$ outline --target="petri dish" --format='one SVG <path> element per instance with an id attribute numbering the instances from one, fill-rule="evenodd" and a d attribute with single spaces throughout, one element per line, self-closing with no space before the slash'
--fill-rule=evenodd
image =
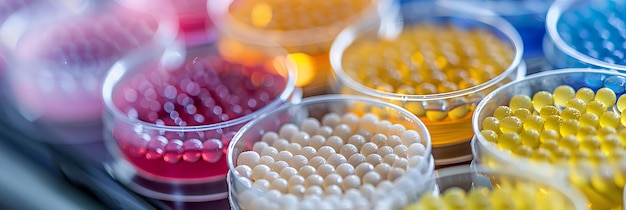
<path id="1" fill-rule="evenodd" d="M 472 143 L 475 151 L 476 162 L 486 167 L 506 170 L 516 168 L 530 174 L 570 185 L 581 191 L 587 197 L 589 209 L 609 209 L 622 208 L 624 162 L 622 156 L 625 148 L 620 144 L 612 148 L 611 143 L 621 141 L 625 131 L 621 115 L 626 97 L 622 86 L 616 85 L 616 81 L 624 80 L 626 75 L 599 69 L 559 69 L 536 74 L 519 81 L 510 83 L 492 92 L 478 105 L 473 117 L 473 128 L 476 135 Z"/>
<path id="2" fill-rule="evenodd" d="M 328 93 L 328 82 L 330 75 L 330 66 L 328 60 L 328 52 L 332 41 L 342 29 L 349 24 L 377 18 L 380 12 L 384 12 L 391 1 L 387 0 L 358 0 L 350 1 L 336 0 L 319 2 L 300 0 L 291 1 L 279 0 L 230 0 L 226 1 L 208 1 L 208 12 L 218 29 L 224 34 L 232 38 L 228 42 L 238 45 L 240 49 L 245 49 L 256 45 L 258 49 L 262 50 L 269 47 L 264 43 L 276 43 L 281 47 L 287 50 L 299 66 L 298 78 L 296 80 L 296 86 L 302 87 L 305 96 Z"/>
<path id="3" fill-rule="evenodd" d="M 262 57 L 244 57 L 242 62 L 225 59 L 216 45 L 212 43 L 206 45 L 191 47 L 176 46 L 137 54 L 126 58 L 114 64 L 105 79 L 102 92 L 107 112 L 105 119 L 105 143 L 114 160 L 107 164 L 111 175 L 134 191 L 146 196 L 157 199 L 181 202 L 198 202 L 222 200 L 227 197 L 226 175 L 228 171 L 226 153 L 231 139 L 244 124 L 275 108 L 289 100 L 295 100 L 294 89 L 295 66 L 285 53 L 267 54 Z"/>
<path id="4" fill-rule="evenodd" d="M 553 209 L 588 209 L 585 197 L 577 190 L 569 186 L 548 181 L 528 174 L 518 170 L 498 170 L 479 167 L 455 166 L 437 170 L 436 177 L 426 181 L 417 186 L 408 187 L 395 193 L 387 199 L 378 203 L 375 209 L 404 209 L 404 210 L 437 208 L 442 209 Z"/>
<path id="5" fill-rule="evenodd" d="M 626 70 L 624 59 L 624 48 L 623 43 L 626 38 L 626 34 L 623 29 L 623 22 L 626 20 L 621 13 L 621 9 L 626 5 L 625 1 L 606 1 L 584 0 L 577 0 L 575 1 L 558 1 L 554 3 L 548 11 L 546 24 L 547 32 L 543 46 L 547 59 L 554 68 L 570 68 L 589 67 L 622 71 Z"/>
<path id="6" fill-rule="evenodd" d="M 430 131 L 436 165 L 441 166 L 469 161 L 472 157 L 469 142 L 474 134 L 471 128 L 471 115 L 476 105 L 487 93 L 504 84 L 522 78 L 526 72 L 526 66 L 522 60 L 523 48 L 522 42 L 516 30 L 506 21 L 478 8 L 471 8 L 472 13 L 467 13 L 449 2 L 417 2 L 401 6 L 404 12 L 393 14 L 385 17 L 381 24 L 366 24 L 349 27 L 340 34 L 334 42 L 330 52 L 330 59 L 337 82 L 333 86 L 335 92 L 363 95 L 390 102 L 403 107 L 418 116 Z"/>
<path id="7" fill-rule="evenodd" d="M 432 176 L 434 168 L 428 131 L 417 117 L 398 106 L 369 98 L 354 96 L 332 94 L 305 98 L 298 104 L 287 104 L 247 124 L 233 138 L 227 157 L 230 171 L 228 180 L 231 205 L 234 209 L 274 209 L 287 208 L 310 209 L 370 209 L 380 199 L 386 197 L 388 193 L 412 183 Z"/>

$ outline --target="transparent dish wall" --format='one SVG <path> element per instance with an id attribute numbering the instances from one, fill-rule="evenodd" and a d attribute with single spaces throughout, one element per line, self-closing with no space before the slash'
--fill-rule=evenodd
<path id="1" fill-rule="evenodd" d="M 624 165 L 624 146 L 621 142 L 626 132 L 623 122 L 626 118 L 622 116 L 626 99 L 624 95 L 624 86 L 618 81 L 626 81 L 626 75 L 614 72 L 592 69 L 563 69 L 540 73 L 502 87 L 489 94 L 478 106 L 473 117 L 473 128 L 476 135 L 472 143 L 474 148 L 475 160 L 480 164 L 486 167 L 504 170 L 520 169 L 526 173 L 558 182 L 566 183 L 580 190 L 587 197 L 590 209 L 614 209 L 623 208 Z"/>
<path id="2" fill-rule="evenodd" d="M 228 154 L 230 197 L 232 206 L 236 209 L 271 209 L 288 208 L 311 209 L 371 209 L 378 200 L 386 197 L 388 193 L 404 187 L 408 183 L 417 182 L 433 176 L 434 162 L 431 155 L 430 135 L 419 119 L 406 110 L 391 104 L 367 98 L 343 95 L 327 95 L 306 98 L 297 104 L 288 104 L 248 124 L 236 134 L 230 146 Z"/>
<path id="3" fill-rule="evenodd" d="M 226 175 L 228 171 L 226 156 L 228 145 L 235 134 L 244 124 L 266 112 L 270 111 L 289 100 L 296 100 L 299 96 L 293 96 L 294 90 L 295 64 L 281 51 L 256 57 L 242 55 L 241 60 L 230 60 L 222 56 L 221 51 L 213 44 L 183 49 L 167 49 L 164 53 L 157 51 L 141 53 L 123 60 L 115 64 L 106 77 L 102 94 L 107 108 L 105 138 L 109 151 L 114 157 L 114 161 L 108 165 L 113 176 L 137 192 L 153 198 L 177 201 L 203 201 L 223 199 L 227 197 Z"/>
<path id="4" fill-rule="evenodd" d="M 522 60 L 523 48 L 519 35 L 510 24 L 486 11 L 478 8 L 472 13 L 464 13 L 451 2 L 417 2 L 403 6 L 399 17 L 391 13 L 383 18 L 381 24 L 366 24 L 349 27 L 340 34 L 333 44 L 330 57 L 337 83 L 333 85 L 334 91 L 338 92 L 368 96 L 393 103 L 407 109 L 419 117 L 429 129 L 433 141 L 433 153 L 437 165 L 444 165 L 468 161 L 472 158 L 469 142 L 473 134 L 471 127 L 471 115 L 477 103 L 489 92 L 506 83 L 522 78 L 526 72 L 526 66 Z"/>

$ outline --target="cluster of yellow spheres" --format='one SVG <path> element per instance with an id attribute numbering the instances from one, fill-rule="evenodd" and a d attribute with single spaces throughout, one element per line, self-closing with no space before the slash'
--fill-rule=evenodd
<path id="1" fill-rule="evenodd" d="M 505 185 L 498 185 L 490 189 L 486 187 L 474 187 L 467 192 L 461 188 L 455 187 L 448 188 L 440 195 L 426 194 L 420 197 L 418 201 L 404 208 L 407 210 L 459 210 L 463 209 L 470 210 L 483 210 L 487 209 L 498 210 L 531 210 L 535 209 L 540 210 L 563 210 L 571 208 L 571 204 L 567 204 L 564 196 L 549 188 L 540 188 L 539 186 L 527 183 L 519 183 L 516 185 L 509 184 Z"/>

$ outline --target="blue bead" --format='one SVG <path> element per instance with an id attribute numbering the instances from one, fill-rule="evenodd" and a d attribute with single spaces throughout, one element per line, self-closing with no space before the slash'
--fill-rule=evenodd
<path id="1" fill-rule="evenodd" d="M 612 90 L 617 94 L 622 94 L 625 90 L 626 78 L 625 78 L 621 76 L 610 76 L 604 80 L 604 87 L 608 88 Z"/>
<path id="2" fill-rule="evenodd" d="M 585 79 L 584 74 L 580 73 L 573 73 L 575 74 L 570 74 L 566 76 L 565 77 L 563 83 L 568 85 L 575 89 L 579 89 L 583 87 L 587 87 L 585 83 Z"/>
<path id="3" fill-rule="evenodd" d="M 585 86 L 595 91 L 596 91 L 604 86 L 604 82 L 603 81 L 606 76 L 601 74 L 593 73 L 586 73 L 584 77 L 584 80 Z"/>

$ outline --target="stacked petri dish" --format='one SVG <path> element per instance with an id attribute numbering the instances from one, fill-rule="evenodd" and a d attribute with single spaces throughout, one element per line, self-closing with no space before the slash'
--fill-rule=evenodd
<path id="1" fill-rule="evenodd" d="M 518 170 L 498 170 L 482 168 L 471 168 L 467 166 L 457 166 L 437 170 L 437 177 L 423 182 L 419 186 L 407 187 L 384 200 L 378 203 L 375 209 L 386 210 L 402 209 L 407 210 L 430 209 L 468 209 L 472 210 L 485 209 L 523 209 L 580 210 L 589 209 L 583 195 L 575 189 L 561 183 L 556 183 L 545 180 Z"/>
<path id="2" fill-rule="evenodd" d="M 544 45 L 545 56 L 554 68 L 587 67 L 624 71 L 626 68 L 624 61 L 626 50 L 624 43 L 626 39 L 626 30 L 624 30 L 624 24 L 626 19 L 623 15 L 623 9 L 626 5 L 625 1 L 576 0 L 574 1 L 558 1 L 553 4 L 548 12 L 546 25 L 547 29 L 547 34 L 544 41 Z"/>
<path id="3" fill-rule="evenodd" d="M 279 51 L 255 57 L 242 55 L 236 60 L 231 60 L 223 56 L 218 46 L 212 43 L 205 45 L 180 47 L 176 46 L 164 49 L 143 52 L 125 58 L 114 65 L 105 78 L 102 92 L 107 112 L 105 120 L 105 143 L 114 160 L 107 165 L 111 174 L 118 180 L 136 192 L 152 198 L 180 202 L 201 202 L 227 199 L 227 190 L 226 176 L 228 169 L 226 162 L 227 149 L 232 137 L 246 123 L 290 100 L 295 99 L 300 96 L 294 95 L 295 65 L 285 52 Z"/>
<path id="4" fill-rule="evenodd" d="M 476 105 L 487 93 L 504 84 L 522 78 L 526 72 L 525 64 L 522 60 L 523 48 L 521 39 L 515 29 L 504 20 L 480 8 L 470 8 L 471 13 L 465 13 L 450 2 L 417 2 L 404 5 L 399 17 L 391 14 L 383 18 L 380 24 L 365 24 L 349 27 L 340 34 L 334 42 L 330 54 L 330 60 L 336 77 L 335 92 L 362 95 L 373 97 L 399 105 L 417 115 L 428 128 L 432 138 L 433 150 L 436 164 L 440 166 L 464 162 L 473 159 L 469 143 L 473 135 L 471 128 L 471 115 Z"/>
<path id="5" fill-rule="evenodd" d="M 264 43 L 278 43 L 280 47 L 286 49 L 297 63 L 299 67 L 298 77 L 295 86 L 302 87 L 306 96 L 328 93 L 328 82 L 330 75 L 330 68 L 328 60 L 328 54 L 331 42 L 341 30 L 350 24 L 376 18 L 380 11 L 385 11 L 391 0 L 353 0 L 349 1 L 337 0 L 319 2 L 302 0 L 229 0 L 227 1 L 208 1 L 208 11 L 219 30 L 231 38 L 222 40 L 233 49 L 237 49 L 248 52 L 251 47 L 261 50 L 270 48 Z M 260 48 L 254 46 L 264 46 Z"/>
<path id="6" fill-rule="evenodd" d="M 104 109 L 101 97 L 101 89 L 102 81 L 107 71 L 115 61 L 134 52 L 172 42 L 176 32 L 175 26 L 171 20 L 165 20 L 132 11 L 110 2 L 96 1 L 78 1 L 74 2 L 44 2 L 33 4 L 9 17 L 2 27 L 3 48 L 7 50 L 7 71 L 3 82 L 11 105 L 20 112 L 21 117 L 31 123 L 40 124 L 45 127 L 54 127 L 53 132 L 63 135 L 81 130 L 101 127 L 101 117 Z M 101 138 L 62 138 L 61 142 L 52 143 L 75 143 L 98 140 Z M 67 128 L 67 132 L 60 132 Z"/>
<path id="7" fill-rule="evenodd" d="M 31 4 L 40 1 L 38 0 L 9 0 L 0 5 L 0 25 L 4 23 L 4 22 L 10 15 L 19 10 Z M 5 68 L 5 57 L 6 52 L 4 50 L 0 50 L 0 78 Z"/>
<path id="8" fill-rule="evenodd" d="M 287 104 L 249 123 L 237 133 L 229 147 L 228 156 L 230 196 L 232 209 L 371 209 L 375 203 L 389 195 L 389 193 L 433 176 L 434 162 L 431 154 L 430 137 L 426 128 L 420 120 L 408 111 L 392 104 L 369 98 L 344 95 L 325 95 L 305 98 L 298 104 Z"/>
<path id="9" fill-rule="evenodd" d="M 517 169 L 536 176 L 568 184 L 580 190 L 587 198 L 590 209 L 618 209 L 623 207 L 624 176 L 626 172 L 624 155 L 626 151 L 623 143 L 626 138 L 626 99 L 624 85 L 626 75 L 597 69 L 562 69 L 539 73 L 501 87 L 490 94 L 478 105 L 473 118 L 473 128 L 476 135 L 472 143 L 477 164 L 501 170 Z"/>

